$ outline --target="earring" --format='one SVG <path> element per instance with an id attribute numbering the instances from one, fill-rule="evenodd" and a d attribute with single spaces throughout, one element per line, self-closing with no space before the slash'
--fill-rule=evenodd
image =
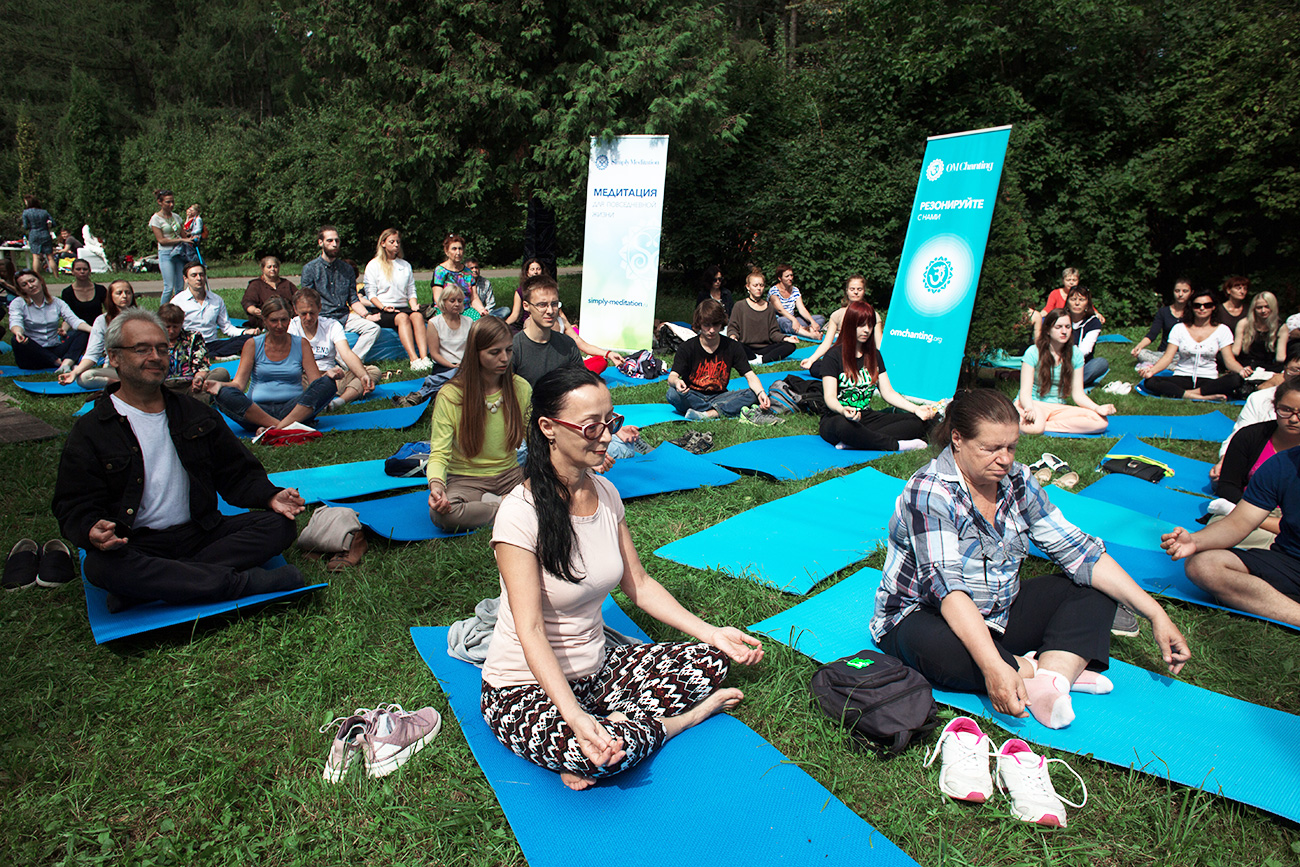
<path id="1" fill-rule="evenodd" d="M 556 440 L 554 439 L 548 439 L 549 445 L 550 448 L 554 449 L 556 446 Z"/>

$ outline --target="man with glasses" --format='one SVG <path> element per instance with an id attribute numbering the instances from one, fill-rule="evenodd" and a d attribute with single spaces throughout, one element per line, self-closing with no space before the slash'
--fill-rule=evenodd
<path id="1" fill-rule="evenodd" d="M 121 381 L 108 387 L 89 412 L 75 423 L 62 452 L 52 507 L 64 536 L 85 551 L 85 578 L 108 593 L 109 610 L 114 613 L 148 600 L 181 603 L 224 600 L 300 588 L 304 581 L 296 567 L 260 568 L 296 540 L 295 518 L 306 506 L 296 490 L 276 488 L 260 463 L 234 435 L 217 412 L 190 397 L 162 388 L 169 369 L 168 334 L 155 312 L 128 307 L 109 324 L 105 340 L 110 364 Z M 230 517 L 217 510 L 218 492 L 230 505 L 255 510 Z"/>
<path id="2" fill-rule="evenodd" d="M 583 356 L 574 340 L 555 327 L 561 308 L 556 280 L 548 275 L 544 274 L 528 278 L 521 293 L 527 315 L 523 329 L 513 337 L 512 363 L 514 372 L 533 385 L 545 374 L 555 369 L 583 366 Z M 630 443 L 639 439 L 639 428 L 626 426 L 614 436 L 607 453 L 610 458 L 617 460 L 633 456 L 637 451 Z"/>

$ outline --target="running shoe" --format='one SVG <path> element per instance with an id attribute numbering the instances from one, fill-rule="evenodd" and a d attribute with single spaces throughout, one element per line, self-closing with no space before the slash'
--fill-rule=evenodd
<path id="1" fill-rule="evenodd" d="M 933 749 L 926 756 L 924 766 L 928 767 L 942 754 L 942 761 L 939 782 L 940 791 L 952 798 L 982 804 L 992 796 L 993 785 L 989 764 L 994 752 L 992 742 L 973 719 L 962 715 L 947 723 Z"/>
<path id="2" fill-rule="evenodd" d="M 763 426 L 782 424 L 785 420 L 769 409 L 765 409 L 755 406 L 751 406 L 742 409 L 739 419 L 742 423 Z"/>
<path id="3" fill-rule="evenodd" d="M 366 729 L 366 721 L 363 715 L 354 714 L 350 716 L 337 718 L 321 727 L 319 731 L 324 733 L 336 725 L 338 726 L 325 763 L 322 776 L 326 782 L 336 784 L 341 782 L 358 751 L 362 750 L 362 742 Z"/>
<path id="4" fill-rule="evenodd" d="M 442 722 L 439 714 L 433 707 L 426 707 L 414 712 L 407 712 L 399 704 L 389 704 L 367 711 L 358 711 L 364 716 L 366 727 L 362 743 L 367 775 L 373 778 L 383 777 L 394 771 L 412 757 L 438 734 Z"/>
<path id="5" fill-rule="evenodd" d="M 1119 604 L 1111 628 L 1112 635 L 1126 637 L 1134 637 L 1140 634 L 1140 626 L 1137 614 L 1123 604 Z"/>
<path id="6" fill-rule="evenodd" d="M 1007 741 L 995 756 L 998 788 L 1010 796 L 1012 813 L 1021 820 L 1047 826 L 1065 828 L 1067 824 L 1065 804 L 1081 809 L 1087 802 L 1087 791 L 1082 779 L 1065 761 L 1058 759 L 1047 759 L 1034 753 L 1023 740 L 1013 738 Z M 1051 783 L 1048 766 L 1053 763 L 1062 764 L 1075 776 L 1083 789 L 1083 801 L 1076 803 L 1061 798 Z"/>

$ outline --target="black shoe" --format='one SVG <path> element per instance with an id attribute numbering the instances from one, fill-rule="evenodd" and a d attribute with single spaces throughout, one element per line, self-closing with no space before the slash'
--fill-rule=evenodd
<path id="1" fill-rule="evenodd" d="M 245 592 L 246 596 L 278 592 L 284 592 L 299 589 L 305 584 L 302 574 L 295 566 L 285 565 L 269 571 L 258 566 L 245 571 L 248 578 Z"/>
<path id="2" fill-rule="evenodd" d="M 11 591 L 29 587 L 36 583 L 40 556 L 40 549 L 36 542 L 30 539 L 21 539 L 11 550 L 3 568 L 3 589 Z"/>
<path id="3" fill-rule="evenodd" d="M 67 545 L 60 539 L 54 539 L 46 542 L 41 555 L 36 581 L 39 586 L 49 588 L 64 586 L 75 577 L 76 572 L 71 552 Z"/>

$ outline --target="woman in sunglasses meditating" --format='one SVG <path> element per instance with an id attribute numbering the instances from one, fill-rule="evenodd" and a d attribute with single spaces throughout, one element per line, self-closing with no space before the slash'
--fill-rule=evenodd
<path id="1" fill-rule="evenodd" d="M 634 547 L 617 489 L 595 472 L 623 418 L 614 413 L 608 389 L 599 377 L 584 368 L 561 368 L 542 376 L 534 386 L 524 481 L 502 501 L 491 539 L 501 578 L 502 603 L 483 671 L 481 713 L 498 739 L 519 756 L 561 774 L 564 784 L 577 791 L 633 766 L 677 734 L 738 703 L 744 696 L 738 688 L 720 688 L 732 661 L 750 666 L 764 657 L 760 641 L 732 627 L 715 627 L 688 611 L 644 569 Z M 601 609 L 605 598 L 616 586 L 649 615 L 695 641 L 607 646 Z"/>
<path id="2" fill-rule="evenodd" d="M 1201 400 L 1235 399 L 1240 395 L 1244 380 L 1252 371 L 1239 363 L 1233 353 L 1234 335 L 1227 325 L 1222 325 L 1216 299 L 1209 291 L 1195 290 L 1184 310 L 1182 321 L 1170 330 L 1166 350 L 1160 359 L 1141 373 L 1144 389 L 1157 396 Z M 1172 364 L 1174 374 L 1165 378 L 1156 376 Z M 1226 372 L 1220 377 L 1215 357 L 1221 359 Z"/>
<path id="3" fill-rule="evenodd" d="M 474 529 L 492 523 L 502 497 L 524 480 L 515 454 L 524 437 L 524 415 L 532 391 L 527 381 L 512 372 L 512 331 L 501 319 L 485 316 L 471 324 L 458 372 L 441 390 L 432 412 L 429 460 L 427 464 L 430 517 L 434 524 L 447 531 Z"/>

